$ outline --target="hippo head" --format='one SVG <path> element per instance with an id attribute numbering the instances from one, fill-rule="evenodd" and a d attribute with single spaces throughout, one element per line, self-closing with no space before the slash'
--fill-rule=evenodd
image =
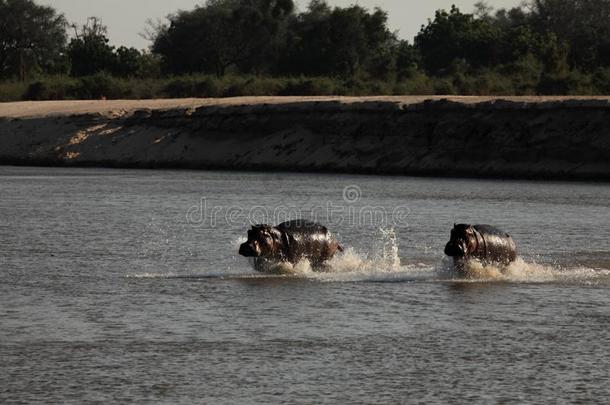
<path id="1" fill-rule="evenodd" d="M 239 250 L 239 254 L 246 257 L 258 257 L 271 258 L 280 255 L 282 250 L 281 234 L 277 229 L 268 225 L 255 225 L 248 232 L 248 240 L 241 245 Z"/>
<path id="2" fill-rule="evenodd" d="M 454 227 L 451 231 L 450 241 L 447 243 L 444 251 L 446 255 L 454 257 L 463 257 L 467 256 L 476 249 L 477 240 L 473 226 L 464 224 L 454 225 Z"/>

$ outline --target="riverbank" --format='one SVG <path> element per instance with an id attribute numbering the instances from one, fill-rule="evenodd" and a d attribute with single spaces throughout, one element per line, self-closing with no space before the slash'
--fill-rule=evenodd
<path id="1" fill-rule="evenodd" d="M 404 97 L 245 97 L 222 99 L 139 100 L 28 102 L 0 104 L 0 164 L 59 166 L 83 166 L 303 171 L 325 171 L 329 172 L 577 180 L 610 180 L 610 97 L 447 97 Z"/>

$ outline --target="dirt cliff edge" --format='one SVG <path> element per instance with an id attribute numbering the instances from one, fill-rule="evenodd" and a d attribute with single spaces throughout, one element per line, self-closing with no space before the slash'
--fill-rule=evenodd
<path id="1" fill-rule="evenodd" d="M 187 100 L 174 103 L 132 103 L 128 109 L 62 109 L 61 103 L 55 105 L 59 110 L 37 115 L 32 108 L 20 115 L 17 110 L 0 106 L 0 164 L 40 165 L 61 166 L 68 165 L 85 166 L 347 172 L 354 173 L 587 180 L 610 180 L 610 102 L 608 98 L 582 99 L 557 98 L 551 99 L 519 98 L 504 99 L 434 98 L 390 98 L 353 99 L 330 98 L 203 101 Z"/>

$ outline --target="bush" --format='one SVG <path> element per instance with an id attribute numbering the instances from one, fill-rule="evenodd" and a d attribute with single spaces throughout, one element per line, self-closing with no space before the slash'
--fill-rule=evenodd
<path id="1" fill-rule="evenodd" d="M 194 94 L 196 97 L 211 98 L 222 97 L 223 91 L 223 86 L 218 79 L 210 77 L 207 77 L 195 82 L 194 89 Z"/>
<path id="2" fill-rule="evenodd" d="M 453 95 L 458 93 L 451 80 L 444 78 L 439 79 L 435 80 L 433 85 L 434 89 L 434 95 Z"/>
<path id="3" fill-rule="evenodd" d="M 194 82 L 191 77 L 181 77 L 170 80 L 165 86 L 163 91 L 167 97 L 172 98 L 180 98 L 193 97 L 195 90 L 195 86 Z"/>
<path id="4" fill-rule="evenodd" d="M 135 78 L 125 79 L 120 79 L 114 78 L 115 91 L 116 97 L 105 96 L 108 98 L 116 98 L 118 97 L 126 99 L 143 99 L 164 98 L 163 90 L 166 83 L 164 80 L 152 79 L 139 79 Z"/>
<path id="5" fill-rule="evenodd" d="M 596 93 L 602 95 L 610 95 L 610 67 L 608 68 L 602 68 L 597 70 L 594 74 L 592 78 L 592 84 L 594 88 Z"/>
<path id="6" fill-rule="evenodd" d="M 330 78 L 301 78 L 297 79 L 290 79 L 286 81 L 279 95 L 288 96 L 321 96 L 337 94 L 339 86 Z"/>
<path id="7" fill-rule="evenodd" d="M 203 75 L 205 76 L 183 76 L 172 79 L 163 87 L 162 92 L 165 96 L 172 98 L 176 98 L 197 97 L 201 98 L 216 97 L 223 97 L 224 87 L 222 80 L 215 77 Z"/>
<path id="8" fill-rule="evenodd" d="M 541 78 L 538 88 L 538 93 L 544 95 L 583 95 L 596 93 L 595 91 L 591 76 L 582 73 L 578 71 L 572 71 L 566 74 L 544 74 Z"/>
<path id="9" fill-rule="evenodd" d="M 49 90 L 47 84 L 44 82 L 38 81 L 30 84 L 24 96 L 24 100 L 48 100 L 57 99 L 54 97 L 49 95 Z"/>
<path id="10" fill-rule="evenodd" d="M 68 77 L 62 76 L 52 77 L 31 83 L 23 96 L 23 100 L 35 100 L 39 101 L 44 100 L 57 100 L 72 99 L 76 97 L 77 89 L 77 81 Z"/>
<path id="11" fill-rule="evenodd" d="M 389 95 L 393 94 L 393 87 L 391 83 L 380 81 L 371 81 L 366 84 L 365 92 L 361 95 Z"/>
<path id="12" fill-rule="evenodd" d="M 227 89 L 226 95 L 233 91 L 235 96 L 275 96 L 281 93 L 283 86 L 283 79 L 250 77 L 245 79 L 237 80 L 237 83 L 231 88 Z"/>
<path id="13" fill-rule="evenodd" d="M 353 96 L 382 95 L 393 94 L 393 83 L 388 83 L 380 81 L 370 80 L 364 80 L 355 78 L 353 79 L 349 79 L 344 82 L 341 88 L 339 88 L 338 93 L 342 95 Z"/>
<path id="14" fill-rule="evenodd" d="M 515 95 L 515 90 L 513 84 L 510 78 L 499 74 L 494 71 L 484 69 L 476 73 L 469 75 L 457 74 L 453 79 L 453 84 L 455 87 L 455 94 L 466 95 L 491 96 L 508 95 Z"/>
<path id="15" fill-rule="evenodd" d="M 407 80 L 397 83 L 394 87 L 393 94 L 398 95 L 430 95 L 434 94 L 434 87 L 432 86 L 432 82 L 426 75 L 422 74 Z"/>
<path id="16" fill-rule="evenodd" d="M 28 84 L 21 82 L 4 82 L 0 84 L 0 102 L 5 102 L 16 101 L 24 99 L 26 93 L 28 88 Z"/>
<path id="17" fill-rule="evenodd" d="M 129 86 L 122 86 L 119 80 L 106 73 L 102 72 L 89 76 L 84 76 L 79 79 L 78 87 L 76 93 L 80 99 L 100 99 L 104 98 L 109 99 L 130 98 L 131 93 Z"/>
<path id="18" fill-rule="evenodd" d="M 15 82 L 0 82 L 0 101 L 84 99 L 135 99 L 203 97 L 268 96 L 311 96 L 344 95 L 362 96 L 373 95 L 492 95 L 496 96 L 511 95 L 567 95 L 610 94 L 610 68 L 599 69 L 591 74 L 574 71 L 559 74 L 541 73 L 541 66 L 533 59 L 525 58 L 516 62 L 496 68 L 465 72 L 457 69 L 451 75 L 442 77 L 429 77 L 420 71 L 412 70 L 408 77 L 397 82 L 373 80 L 353 79 L 343 81 L 339 79 L 326 77 L 277 78 L 249 76 L 227 76 L 220 78 L 209 75 L 187 75 L 168 79 L 156 78 L 145 79 L 131 78 L 116 78 L 104 72 L 78 79 L 67 76 L 48 76 L 29 83 Z"/>
<path id="19" fill-rule="evenodd" d="M 232 78 L 234 79 L 228 80 L 228 84 L 225 88 L 223 93 L 223 97 L 237 97 L 246 95 L 246 89 L 248 84 L 247 80 Z"/>
<path id="20" fill-rule="evenodd" d="M 499 67 L 495 70 L 498 74 L 509 79 L 512 83 L 515 95 L 532 95 L 537 94 L 537 90 L 543 71 L 544 67 L 541 61 L 531 54 L 528 54 L 514 62 Z"/>

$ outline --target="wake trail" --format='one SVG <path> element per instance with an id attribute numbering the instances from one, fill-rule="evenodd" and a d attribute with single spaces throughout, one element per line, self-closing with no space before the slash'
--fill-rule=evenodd
<path id="1" fill-rule="evenodd" d="M 559 265 L 540 264 L 535 262 L 529 262 L 520 257 L 514 262 L 507 266 L 483 264 L 475 260 L 467 261 L 461 273 L 455 270 L 452 259 L 446 258 L 437 264 L 405 263 L 400 259 L 396 233 L 393 228 L 381 228 L 371 252 L 360 252 L 352 248 L 348 248 L 326 263 L 322 271 L 315 271 L 306 259 L 294 265 L 287 263 L 268 263 L 263 272 L 240 274 L 221 272 L 198 274 L 160 273 L 148 272 L 129 274 L 127 278 L 142 279 L 211 279 L 234 280 L 275 279 L 279 278 L 309 280 L 324 282 L 497 282 L 520 283 L 565 283 L 588 284 L 610 284 L 610 269 L 579 266 L 564 267 Z M 238 246 L 245 239 L 239 238 L 232 241 L 230 245 Z"/>

